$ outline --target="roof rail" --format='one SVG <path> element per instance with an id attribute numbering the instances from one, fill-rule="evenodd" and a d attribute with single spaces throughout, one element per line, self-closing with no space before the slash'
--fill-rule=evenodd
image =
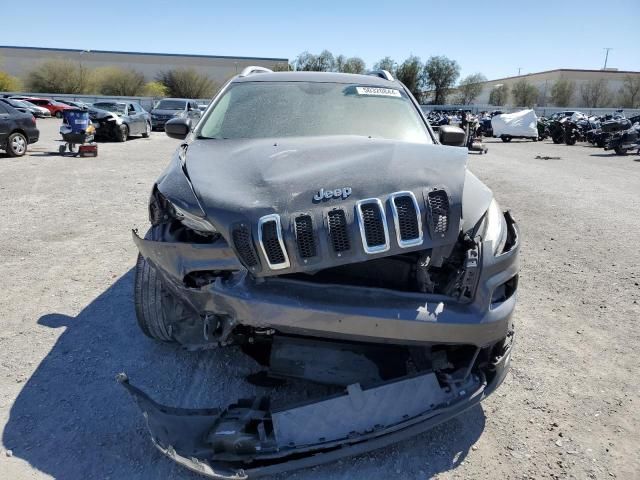
<path id="1" fill-rule="evenodd" d="M 377 76 L 377 77 L 385 79 L 389 81 L 394 81 L 394 79 L 390 72 L 386 70 L 373 70 L 375 71 L 371 71 L 367 72 L 367 75 Z"/>
<path id="2" fill-rule="evenodd" d="M 255 73 L 273 73 L 273 71 L 267 68 L 258 66 L 247 66 L 247 67 L 243 69 L 241 73 L 238 75 L 241 77 L 245 77 Z"/>

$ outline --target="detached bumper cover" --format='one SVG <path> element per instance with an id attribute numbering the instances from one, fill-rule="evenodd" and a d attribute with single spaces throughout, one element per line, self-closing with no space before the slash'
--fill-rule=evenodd
<path id="1" fill-rule="evenodd" d="M 477 290 L 472 303 L 462 303 L 445 296 L 336 285 L 323 285 L 276 277 L 258 280 L 248 275 L 226 243 L 202 244 L 169 243 L 141 239 L 134 231 L 133 239 L 142 255 L 154 266 L 175 294 L 200 314 L 223 315 L 234 325 L 240 324 L 260 328 L 273 328 L 284 333 L 361 341 L 408 344 L 423 343 L 468 344 L 482 347 L 496 342 L 505 337 L 510 327 L 516 300 L 516 294 L 499 303 L 492 303 L 494 290 L 518 274 L 518 256 L 519 244 L 516 224 L 508 217 L 514 240 L 510 250 L 498 256 L 483 254 Z M 187 288 L 183 278 L 190 272 L 203 270 L 230 270 L 235 272 L 226 281 L 221 278 L 203 288 Z M 490 243 L 483 245 L 483 252 L 491 252 Z"/>
<path id="2" fill-rule="evenodd" d="M 224 409 L 182 409 L 159 405 L 139 389 L 131 385 L 123 373 L 116 378 L 132 396 L 142 411 L 153 442 L 160 451 L 176 462 L 196 472 L 215 479 L 238 480 L 313 466 L 376 449 L 416 435 L 452 418 L 476 405 L 503 382 L 510 362 L 512 342 L 508 341 L 502 354 L 487 372 L 474 373 L 454 387 L 441 388 L 434 373 L 405 377 L 364 390 L 357 384 L 347 387 L 345 394 L 278 411 L 270 411 L 267 399 L 242 400 Z"/>

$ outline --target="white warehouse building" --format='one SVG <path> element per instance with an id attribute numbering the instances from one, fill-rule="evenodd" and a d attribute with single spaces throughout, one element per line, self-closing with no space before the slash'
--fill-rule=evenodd
<path id="1" fill-rule="evenodd" d="M 640 82 L 640 72 L 634 71 L 620 71 L 616 69 L 598 70 L 564 69 L 556 69 L 547 71 L 497 79 L 484 82 L 481 94 L 475 99 L 474 103 L 480 105 L 488 105 L 492 90 L 503 85 L 507 86 L 510 92 L 514 84 L 524 79 L 530 84 L 537 88 L 539 93 L 537 102 L 537 106 L 553 106 L 550 98 L 553 85 L 557 80 L 564 79 L 574 83 L 575 87 L 570 105 L 576 107 L 584 107 L 585 103 L 581 96 L 581 88 L 590 82 L 603 80 L 606 85 L 609 100 L 606 105 L 601 106 L 614 107 L 620 104 L 620 92 L 626 79 L 630 77 Z M 513 98 L 510 94 L 507 105 L 513 105 Z"/>
<path id="2" fill-rule="evenodd" d="M 77 62 L 87 69 L 110 66 L 125 68 L 132 68 L 144 74 L 148 81 L 153 80 L 162 71 L 178 68 L 192 68 L 208 76 L 220 85 L 247 66 L 255 65 L 273 69 L 277 66 L 286 67 L 288 63 L 288 58 L 275 58 L 181 54 L 107 51 L 71 49 L 6 46 L 0 46 L 0 69 L 13 76 L 23 78 L 29 72 L 45 61 L 55 59 L 63 59 Z"/>

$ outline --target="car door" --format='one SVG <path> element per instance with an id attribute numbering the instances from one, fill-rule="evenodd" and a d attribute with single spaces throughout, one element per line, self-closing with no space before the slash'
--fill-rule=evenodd
<path id="1" fill-rule="evenodd" d="M 11 125 L 11 119 L 9 113 L 9 111 L 5 108 L 3 103 L 0 103 L 0 148 L 4 148 L 7 138 L 10 132 Z"/>
<path id="2" fill-rule="evenodd" d="M 198 107 L 196 101 L 189 101 L 187 104 L 187 110 L 188 110 L 187 114 L 190 120 L 191 129 L 196 125 L 199 120 L 201 116 L 201 112 Z"/>
<path id="3" fill-rule="evenodd" d="M 133 105 L 139 117 L 140 121 L 140 125 L 141 131 L 140 129 L 141 134 L 146 132 L 146 124 L 149 123 L 150 125 L 150 117 L 148 114 L 139 103 L 134 103 Z"/>
<path id="4" fill-rule="evenodd" d="M 130 134 L 135 135 L 142 133 L 143 127 L 141 120 L 141 116 L 136 110 L 133 104 L 129 103 L 127 106 L 127 115 L 129 119 L 129 128 Z"/>

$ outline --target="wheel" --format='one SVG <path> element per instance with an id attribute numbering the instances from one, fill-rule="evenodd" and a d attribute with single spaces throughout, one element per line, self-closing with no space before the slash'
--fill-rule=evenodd
<path id="1" fill-rule="evenodd" d="M 64 144 L 59 146 L 59 152 L 62 156 L 65 152 L 66 148 L 66 144 Z"/>
<path id="2" fill-rule="evenodd" d="M 61 119 L 63 116 L 62 111 L 57 111 L 55 114 L 56 118 Z"/>
<path id="3" fill-rule="evenodd" d="M 618 155 L 626 155 L 627 153 L 627 151 L 621 146 L 616 146 L 614 149 L 615 153 Z"/>
<path id="4" fill-rule="evenodd" d="M 129 130 L 127 125 L 123 124 L 119 126 L 119 131 L 118 129 L 116 140 L 119 142 L 125 142 L 127 139 L 129 135 Z"/>
<path id="5" fill-rule="evenodd" d="M 148 138 L 150 136 L 151 130 L 151 126 L 147 121 L 146 123 L 145 132 L 142 133 L 142 137 L 144 138 Z"/>
<path id="6" fill-rule="evenodd" d="M 565 140 L 566 145 L 571 146 L 576 144 L 576 140 L 577 140 L 575 136 L 568 136 Z"/>
<path id="7" fill-rule="evenodd" d="M 9 156 L 14 157 L 19 157 L 23 156 L 26 152 L 28 143 L 26 137 L 22 133 L 16 132 L 10 135 L 7 140 L 6 147 L 6 151 Z"/>
<path id="8" fill-rule="evenodd" d="M 511 141 L 513 137 L 506 135 L 500 137 L 503 142 L 507 143 Z"/>
<path id="9" fill-rule="evenodd" d="M 134 288 L 134 300 L 136 316 L 139 327 L 145 335 L 153 339 L 165 342 L 172 342 L 171 328 L 166 319 L 165 314 L 167 299 L 170 294 L 163 288 L 162 283 L 154 268 L 139 254 L 136 266 L 136 270 Z"/>
<path id="10" fill-rule="evenodd" d="M 559 144 L 563 142 L 563 138 L 561 136 L 557 135 L 552 137 L 552 140 L 554 144 Z"/>

